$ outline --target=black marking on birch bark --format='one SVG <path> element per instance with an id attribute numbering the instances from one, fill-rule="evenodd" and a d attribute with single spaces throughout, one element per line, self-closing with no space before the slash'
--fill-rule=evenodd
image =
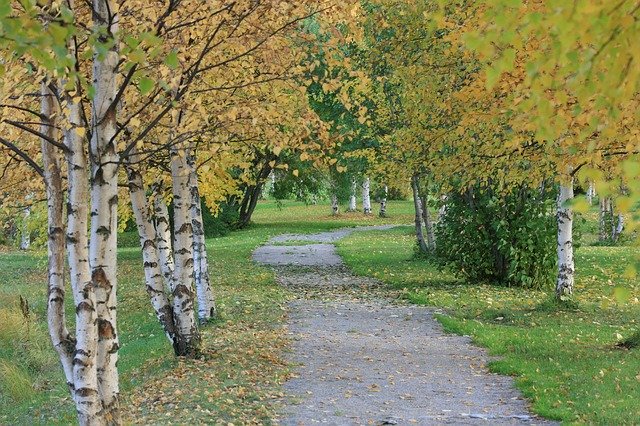
<path id="1" fill-rule="evenodd" d="M 148 247 L 155 248 L 156 248 L 156 244 L 154 240 L 152 239 L 146 239 L 143 243 L 143 250 L 147 249 Z"/>
<path id="2" fill-rule="evenodd" d="M 85 398 L 96 395 L 98 394 L 97 390 L 90 388 L 80 388 L 75 390 L 76 395 Z"/>
<path id="3" fill-rule="evenodd" d="M 184 262 L 184 267 L 189 267 L 193 266 L 194 263 L 193 258 L 187 258 Z"/>
<path id="4" fill-rule="evenodd" d="M 75 238 L 74 234 L 67 234 L 66 237 L 66 241 L 69 245 L 70 244 L 74 245 L 78 243 L 78 240 Z"/>
<path id="5" fill-rule="evenodd" d="M 156 262 L 149 262 L 147 261 L 143 263 L 143 267 L 146 268 L 154 268 L 158 266 L 158 263 Z"/>
<path id="6" fill-rule="evenodd" d="M 111 232 L 110 228 L 105 226 L 101 226 L 97 228 L 96 233 L 96 234 L 101 235 L 102 235 L 104 239 L 106 239 L 110 236 Z"/>
<path id="7" fill-rule="evenodd" d="M 94 287 L 107 289 L 111 289 L 111 283 L 107 278 L 106 273 L 102 267 L 96 267 L 92 272 L 92 282 Z"/>
<path id="8" fill-rule="evenodd" d="M 109 340 L 114 339 L 116 335 L 113 326 L 110 321 L 100 318 L 98 320 L 98 341 Z"/>
<path id="9" fill-rule="evenodd" d="M 85 311 L 89 311 L 90 312 L 95 310 L 91 303 L 90 303 L 86 301 L 81 301 L 76 307 L 76 314 L 78 314 L 81 312 Z"/>
<path id="10" fill-rule="evenodd" d="M 119 348 L 119 344 L 116 342 L 114 342 L 108 352 L 110 354 L 114 354 L 118 352 Z"/>
<path id="11" fill-rule="evenodd" d="M 108 202 L 109 207 L 112 208 L 113 206 L 117 206 L 118 202 L 118 195 L 116 194 L 111 197 Z"/>
<path id="12" fill-rule="evenodd" d="M 181 234 L 186 232 L 188 233 L 192 233 L 193 229 L 192 225 L 190 223 L 186 222 L 176 231 L 176 234 Z"/>
<path id="13" fill-rule="evenodd" d="M 158 290 L 149 285 L 146 286 L 147 293 L 151 296 L 152 296 L 155 294 L 162 294 L 165 292 L 162 290 Z"/>
<path id="14" fill-rule="evenodd" d="M 77 211 L 77 210 L 73 208 L 73 204 L 71 202 L 67 202 L 66 204 L 67 216 L 74 216 Z"/>
<path id="15" fill-rule="evenodd" d="M 95 173 L 94 177 L 93 182 L 94 185 L 101 186 L 106 185 L 106 182 L 104 178 L 104 171 L 102 167 L 98 167 L 98 168 Z"/>
<path id="16" fill-rule="evenodd" d="M 64 234 L 64 231 L 62 227 L 50 227 L 49 230 L 49 237 L 52 241 L 53 240 Z"/>
<path id="17" fill-rule="evenodd" d="M 192 297 L 192 293 L 186 285 L 182 284 L 178 284 L 175 288 L 172 294 L 173 294 L 174 297 L 181 297 L 185 296 L 189 298 Z"/>
<path id="18" fill-rule="evenodd" d="M 181 249 L 176 251 L 176 254 L 180 255 L 184 255 L 191 252 L 188 250 L 190 249 L 184 248 Z"/>
<path id="19" fill-rule="evenodd" d="M 65 290 L 63 288 L 59 287 L 50 287 L 48 291 L 48 296 L 50 297 L 54 294 L 58 295 L 56 296 L 54 297 L 59 297 L 64 298 L 65 294 Z"/>

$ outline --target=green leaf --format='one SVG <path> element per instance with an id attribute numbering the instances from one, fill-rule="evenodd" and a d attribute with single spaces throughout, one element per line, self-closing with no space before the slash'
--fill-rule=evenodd
<path id="1" fill-rule="evenodd" d="M 148 77 L 141 77 L 138 84 L 138 88 L 141 94 L 145 95 L 151 92 L 153 89 L 155 85 L 155 81 L 151 79 Z"/>
<path id="2" fill-rule="evenodd" d="M 165 60 L 165 64 L 171 69 L 175 69 L 178 67 L 179 63 L 177 54 L 175 51 L 171 51 L 167 56 Z"/>

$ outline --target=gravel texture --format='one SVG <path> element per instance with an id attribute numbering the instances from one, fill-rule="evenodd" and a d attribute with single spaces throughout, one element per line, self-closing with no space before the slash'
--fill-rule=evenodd
<path id="1" fill-rule="evenodd" d="M 511 378 L 490 373 L 485 366 L 489 358 L 484 351 L 472 345 L 469 338 L 445 334 L 430 308 L 400 305 L 380 297 L 381 291 L 367 292 L 380 284 L 372 279 L 352 276 L 345 268 L 331 243 L 355 231 L 367 229 L 386 229 L 390 227 L 360 227 L 312 235 L 288 235 L 276 237 L 255 252 L 254 260 L 275 266 L 279 282 L 299 294 L 298 299 L 290 303 L 288 330 L 293 341 L 289 360 L 294 367 L 293 377 L 285 383 L 286 398 L 279 423 L 285 425 L 331 424 L 336 425 L 363 425 L 514 424 L 553 424 L 530 415 L 526 402 L 514 387 Z M 272 244 L 300 241 L 320 243 L 298 246 L 281 246 Z"/>

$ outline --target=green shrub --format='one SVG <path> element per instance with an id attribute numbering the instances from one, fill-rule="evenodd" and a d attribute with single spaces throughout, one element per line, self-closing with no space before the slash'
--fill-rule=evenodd
<path id="1" fill-rule="evenodd" d="M 473 187 L 462 194 L 451 193 L 446 200 L 446 209 L 443 217 L 436 227 L 436 236 L 437 242 L 436 257 L 440 264 L 448 268 L 461 277 L 470 281 L 489 282 L 529 288 L 541 288 L 552 284 L 555 276 L 556 226 L 555 219 L 551 212 L 552 193 L 526 188 L 519 188 L 506 193 L 495 187 Z"/>

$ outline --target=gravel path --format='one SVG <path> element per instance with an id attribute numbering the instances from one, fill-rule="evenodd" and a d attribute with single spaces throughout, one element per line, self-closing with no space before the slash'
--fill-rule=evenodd
<path id="1" fill-rule="evenodd" d="M 552 424 L 530 415 L 526 402 L 514 387 L 511 378 L 489 373 L 485 367 L 488 357 L 482 350 L 472 345 L 469 338 L 445 334 L 433 315 L 433 309 L 414 306 L 401 306 L 376 296 L 377 280 L 352 276 L 345 268 L 331 243 L 355 231 L 371 229 L 386 229 L 390 227 L 362 227 L 311 235 L 285 235 L 274 238 L 254 253 L 254 260 L 275 266 L 279 282 L 299 294 L 298 300 L 291 302 L 288 328 L 294 342 L 289 359 L 295 367 L 294 377 L 285 384 L 287 398 L 280 425 L 310 425 L 314 424 L 357 425 L 515 424 Z M 301 241 L 313 243 L 299 246 L 279 245 L 288 241 Z"/>

